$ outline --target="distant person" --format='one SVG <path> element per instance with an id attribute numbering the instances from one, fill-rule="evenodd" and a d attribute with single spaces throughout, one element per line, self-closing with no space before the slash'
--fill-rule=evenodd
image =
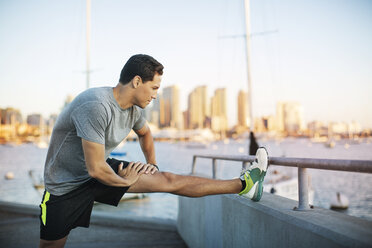
<path id="1" fill-rule="evenodd" d="M 166 192 L 189 197 L 198 197 L 216 194 L 227 194 L 238 193 L 255 201 L 259 201 L 262 195 L 262 184 L 268 165 L 268 155 L 264 148 L 258 149 L 255 162 L 251 163 L 248 169 L 240 174 L 240 178 L 229 180 L 216 180 L 200 177 L 179 175 L 167 172 L 160 172 L 156 161 L 152 134 L 141 112 L 157 95 L 163 72 L 163 66 L 151 56 L 145 55 L 134 55 L 127 62 L 121 72 L 119 82 L 115 87 L 104 87 L 88 89 L 76 97 L 59 115 L 53 130 L 45 164 L 44 176 L 46 189 L 41 203 L 40 228 L 40 247 L 63 247 L 71 230 L 77 226 L 88 227 L 94 201 L 117 206 L 124 193 L 129 192 L 133 193 Z M 127 137 L 132 128 L 138 136 L 142 151 L 146 159 L 146 163 L 121 161 L 109 157 L 110 152 Z"/>

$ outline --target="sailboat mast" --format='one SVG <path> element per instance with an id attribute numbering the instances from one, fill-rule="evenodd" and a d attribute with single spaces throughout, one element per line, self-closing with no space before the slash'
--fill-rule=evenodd
<path id="1" fill-rule="evenodd" d="M 90 86 L 90 42 L 91 24 L 91 0 L 87 0 L 86 3 L 86 12 L 87 10 L 86 17 L 86 84 L 87 90 Z"/>
<path id="2" fill-rule="evenodd" d="M 253 132 L 254 128 L 254 124 L 252 106 L 252 90 L 251 83 L 252 85 L 251 78 L 251 73 L 250 52 L 250 4 L 249 0 L 244 0 L 245 10 L 245 24 L 246 32 L 245 36 L 246 50 L 247 73 L 248 93 L 247 95 L 248 99 L 249 121 L 249 127 L 251 132 Z"/>

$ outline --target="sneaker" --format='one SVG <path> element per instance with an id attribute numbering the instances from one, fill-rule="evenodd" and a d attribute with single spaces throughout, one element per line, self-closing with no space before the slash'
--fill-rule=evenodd
<path id="1" fill-rule="evenodd" d="M 269 159 L 268 158 L 268 153 L 264 147 L 260 147 L 257 151 L 255 161 L 251 162 L 247 169 L 245 169 L 241 172 L 240 179 L 245 181 L 246 185 L 245 189 L 240 192 L 239 195 L 249 198 L 254 201 L 258 201 L 261 199 L 263 191 L 263 183 L 266 173 L 268 166 Z"/>

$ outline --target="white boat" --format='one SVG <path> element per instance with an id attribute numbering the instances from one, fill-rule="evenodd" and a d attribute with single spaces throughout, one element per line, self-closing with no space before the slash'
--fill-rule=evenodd
<path id="1" fill-rule="evenodd" d="M 195 142 L 187 142 L 186 144 L 186 148 L 193 149 L 204 149 L 208 148 L 208 144 L 204 142 L 197 142 L 193 141 Z"/>
<path id="2" fill-rule="evenodd" d="M 45 141 L 41 140 L 37 142 L 36 141 L 35 145 L 40 148 L 43 149 L 49 148 L 47 147 L 49 146 L 48 143 Z"/>
<path id="3" fill-rule="evenodd" d="M 330 141 L 325 144 L 326 146 L 326 147 L 330 148 L 334 148 L 336 144 L 334 141 Z"/>
<path id="4" fill-rule="evenodd" d="M 343 210 L 347 209 L 349 205 L 349 201 L 347 197 L 344 195 L 340 194 L 340 192 L 337 192 L 336 197 L 333 198 L 330 204 L 330 208 L 334 210 Z"/>
<path id="5" fill-rule="evenodd" d="M 5 177 L 5 179 L 9 180 L 14 179 L 14 173 L 10 171 L 6 173 L 4 177 Z"/>

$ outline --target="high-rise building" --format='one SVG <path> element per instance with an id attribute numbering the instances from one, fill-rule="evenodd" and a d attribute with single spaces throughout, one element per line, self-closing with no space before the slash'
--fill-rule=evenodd
<path id="1" fill-rule="evenodd" d="M 303 115 L 303 107 L 297 102 L 279 102 L 277 106 L 277 129 L 280 131 L 285 131 L 288 133 L 297 133 L 304 130 L 305 129 Z"/>
<path id="2" fill-rule="evenodd" d="M 285 130 L 284 123 L 284 102 L 279 102 L 277 103 L 276 114 L 276 123 L 277 131 L 282 132 L 286 131 Z"/>
<path id="3" fill-rule="evenodd" d="M 189 94 L 188 101 L 188 114 L 189 112 L 188 121 L 188 128 L 202 128 L 206 127 L 206 120 L 209 115 L 208 107 L 207 90 L 207 86 L 200 86 L 196 88 Z"/>
<path id="4" fill-rule="evenodd" d="M 349 134 L 354 134 L 361 133 L 362 131 L 362 129 L 359 123 L 355 121 L 352 121 L 348 126 L 348 130 Z"/>
<path id="5" fill-rule="evenodd" d="M 254 127 L 256 132 L 267 132 L 276 131 L 274 130 L 275 122 L 275 117 L 271 115 L 268 116 L 258 117 L 255 118 Z"/>
<path id="6" fill-rule="evenodd" d="M 46 130 L 45 129 L 45 125 L 44 120 L 41 114 L 32 114 L 27 116 L 27 123 L 32 129 L 33 130 L 32 133 L 34 136 L 44 135 Z"/>
<path id="7" fill-rule="evenodd" d="M 67 95 L 64 103 L 62 108 L 66 107 L 67 105 L 73 101 L 75 97 L 73 95 L 69 94 L 70 95 Z"/>
<path id="8" fill-rule="evenodd" d="M 201 108 L 203 119 L 203 125 L 205 128 L 205 119 L 210 116 L 210 111 L 208 99 L 208 89 L 206 85 L 202 86 L 200 86 L 195 89 L 198 91 L 201 98 Z"/>
<path id="9" fill-rule="evenodd" d="M 223 132 L 227 130 L 228 129 L 227 112 L 227 98 L 226 89 L 224 88 L 219 88 L 221 89 L 216 89 L 214 95 L 211 100 L 211 126 L 213 131 L 218 132 Z"/>
<path id="10" fill-rule="evenodd" d="M 160 93 L 159 92 L 156 99 L 152 100 L 152 105 L 150 109 L 149 110 L 150 113 L 147 113 L 146 117 L 148 121 L 155 125 L 157 127 L 161 126 L 160 125 L 160 100 L 162 97 Z"/>
<path id="11" fill-rule="evenodd" d="M 188 129 L 189 128 L 188 124 L 189 126 L 189 112 L 190 111 L 186 110 L 182 112 L 183 120 L 183 127 L 184 129 Z"/>
<path id="12" fill-rule="evenodd" d="M 41 114 L 32 114 L 27 116 L 27 124 L 31 126 L 34 126 L 39 127 L 43 125 L 44 124 L 43 122 L 43 118 Z"/>
<path id="13" fill-rule="evenodd" d="M 8 108 L 4 109 L 0 109 L 0 143 L 2 139 L 3 140 L 8 140 L 16 137 L 17 133 L 17 128 L 22 122 L 22 117 L 20 111 L 17 109 L 11 108 Z"/>
<path id="14" fill-rule="evenodd" d="M 199 113 L 201 113 L 200 108 L 200 103 L 198 102 L 198 98 L 194 90 L 189 94 L 188 99 L 188 123 L 187 128 L 190 129 L 197 128 L 201 128 L 202 126 L 202 121 Z"/>
<path id="15" fill-rule="evenodd" d="M 331 137 L 334 135 L 347 134 L 348 132 L 348 124 L 344 122 L 329 122 L 328 125 L 328 136 Z"/>
<path id="16" fill-rule="evenodd" d="M 162 96 L 160 97 L 159 98 L 159 127 L 166 127 L 165 114 L 165 101 Z"/>
<path id="17" fill-rule="evenodd" d="M 58 116 L 56 114 L 52 114 L 47 121 L 47 128 L 46 126 L 48 134 L 51 134 L 55 124 Z"/>
<path id="18" fill-rule="evenodd" d="M 163 89 L 163 92 L 162 97 L 160 100 L 160 121 L 161 127 L 169 127 L 180 128 L 181 126 L 181 117 L 179 101 L 179 89 L 177 85 L 173 85 Z"/>
<path id="19" fill-rule="evenodd" d="M 4 109 L 0 109 L 0 123 L 2 124 L 13 125 L 22 123 L 22 116 L 19 110 L 17 109 L 11 108 L 8 108 Z"/>
<path id="20" fill-rule="evenodd" d="M 249 122 L 248 123 L 249 119 L 248 100 L 248 93 L 242 90 L 240 90 L 238 94 L 238 98 L 237 102 L 238 106 L 238 126 L 243 127 L 247 127 Z"/>
<path id="21" fill-rule="evenodd" d="M 328 131 L 328 129 L 322 122 L 318 121 L 311 121 L 313 122 L 309 122 L 307 126 L 308 132 L 311 137 L 318 137 L 322 135 L 327 135 Z"/>

